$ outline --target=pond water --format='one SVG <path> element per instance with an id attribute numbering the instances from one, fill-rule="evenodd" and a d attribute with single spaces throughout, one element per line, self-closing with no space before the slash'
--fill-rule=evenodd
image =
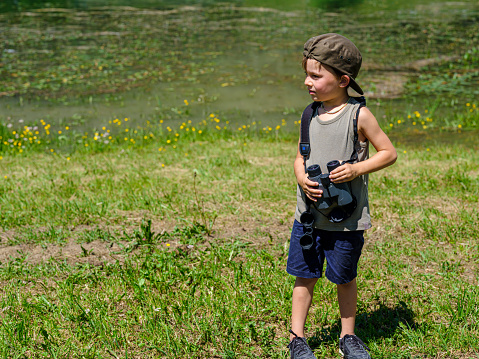
<path id="1" fill-rule="evenodd" d="M 358 81 L 365 90 L 369 106 L 385 126 L 418 110 L 449 118 L 467 103 L 477 101 L 479 72 L 478 59 L 479 6 L 477 1 L 384 1 L 368 0 L 346 1 L 315 0 L 289 1 L 160 1 L 146 0 L 130 1 L 66 0 L 38 1 L 9 0 L 0 4 L 0 38 L 5 45 L 1 54 L 0 75 L 3 85 L 0 91 L 0 123 L 33 124 L 43 119 L 55 126 L 73 124 L 84 131 L 99 128 L 112 119 L 128 117 L 134 122 L 157 121 L 175 125 L 184 121 L 201 121 L 213 113 L 224 121 L 240 125 L 256 121 L 266 125 L 273 125 L 285 120 L 290 129 L 310 100 L 303 84 L 303 72 L 300 65 L 302 45 L 309 37 L 325 32 L 338 32 L 352 39 L 362 51 L 364 60 Z"/>
<path id="2" fill-rule="evenodd" d="M 366 2 L 363 0 L 298 0 L 293 2 L 286 0 L 265 0 L 261 1 L 251 0 L 231 0 L 226 2 L 221 0 L 135 0 L 46 0 L 4 0 L 0 5 L 0 11 L 5 12 L 17 12 L 40 9 L 51 8 L 57 8 L 83 10 L 88 10 L 100 7 L 111 6 L 129 6 L 146 9 L 172 9 L 182 6 L 196 5 L 205 6 L 213 6 L 225 3 L 248 7 L 252 6 L 257 7 L 271 8 L 281 10 L 301 10 L 309 8 L 318 8 L 328 10 L 334 10 L 355 7 Z M 410 0 L 402 1 L 392 0 L 383 2 L 376 1 L 373 4 L 382 8 L 398 8 L 404 6 L 433 3 L 435 1 L 422 0 L 424 1 Z M 371 1 L 367 1 L 366 5 L 372 5 Z"/>

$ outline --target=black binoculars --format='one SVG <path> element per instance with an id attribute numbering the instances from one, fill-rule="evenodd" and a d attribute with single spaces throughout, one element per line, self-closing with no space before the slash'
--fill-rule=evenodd
<path id="1" fill-rule="evenodd" d="M 325 210 L 337 204 L 328 215 L 325 215 L 330 222 L 337 223 L 341 222 L 350 216 L 355 209 L 357 204 L 355 197 L 351 193 L 349 183 L 335 183 L 331 182 L 328 173 L 323 174 L 319 165 L 315 164 L 307 168 L 309 179 L 319 184 L 317 188 L 321 189 L 323 192 L 322 196 L 318 198 L 314 205 L 318 211 Z M 314 244 L 313 230 L 314 216 L 309 209 L 300 215 L 300 221 L 303 226 L 303 234 L 300 240 L 300 244 L 303 250 L 310 250 Z M 335 160 L 327 163 L 329 173 L 341 165 L 340 161 Z"/>
<path id="2" fill-rule="evenodd" d="M 322 197 L 318 198 L 315 206 L 319 209 L 326 209 L 332 206 L 335 201 L 340 206 L 346 206 L 353 202 L 353 197 L 347 183 L 334 183 L 330 181 L 329 173 L 322 173 L 319 165 L 315 164 L 308 167 L 307 170 L 310 181 L 319 182 L 318 188 L 323 191 Z M 340 161 L 335 160 L 327 163 L 327 170 L 330 172 L 341 165 Z"/>
<path id="3" fill-rule="evenodd" d="M 306 211 L 301 214 L 300 219 L 301 224 L 302 222 L 303 228 L 303 234 L 300 239 L 300 244 L 304 251 L 305 250 L 310 250 L 314 244 L 313 231 L 314 216 L 310 211 Z"/>

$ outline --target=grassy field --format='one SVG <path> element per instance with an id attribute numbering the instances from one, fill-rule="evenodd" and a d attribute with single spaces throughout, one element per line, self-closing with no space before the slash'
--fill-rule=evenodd
<path id="1" fill-rule="evenodd" d="M 151 130 L 157 140 L 138 145 L 114 144 L 107 148 L 84 145 L 74 153 L 32 151 L 22 154 L 5 154 L 1 161 L 0 196 L 1 255 L 0 278 L 2 285 L 0 302 L 2 358 L 286 358 L 293 278 L 285 273 L 289 236 L 294 210 L 295 186 L 292 165 L 296 149 L 296 134 L 250 129 L 247 135 L 238 131 L 216 130 L 214 118 L 199 135 L 184 129 L 176 140 L 161 146 L 158 132 Z M 450 142 L 414 133 L 414 128 L 401 133 L 390 130 L 400 156 L 396 165 L 371 176 L 370 189 L 374 227 L 368 233 L 359 276 L 358 334 L 367 341 L 374 358 L 477 358 L 479 345 L 478 235 L 479 215 L 477 204 L 479 194 L 477 133 L 445 132 Z M 338 312 L 334 286 L 325 280 L 318 282 L 307 332 L 317 357 L 337 358 Z"/>
<path id="2" fill-rule="evenodd" d="M 400 154 L 396 165 L 369 176 L 373 228 L 366 233 L 366 243 L 360 263 L 357 333 L 366 341 L 374 358 L 479 358 L 479 153 L 477 6 L 472 0 L 459 3 L 423 1 L 412 9 L 413 0 L 399 3 L 370 0 L 357 4 L 355 13 L 315 10 L 287 11 L 230 5 L 143 10 L 126 7 L 75 11 L 56 9 L 0 14 L 0 38 L 5 44 L 0 59 L 0 330 L 0 356 L 6 358 L 287 358 L 293 278 L 285 273 L 296 188 L 292 165 L 296 152 L 299 114 L 304 106 L 299 52 L 306 35 L 323 30 L 342 32 L 356 41 L 366 56 L 361 77 L 368 95 L 368 104 Z M 338 358 L 339 313 L 334 286 L 325 279 L 318 282 L 306 332 L 317 358 Z"/>

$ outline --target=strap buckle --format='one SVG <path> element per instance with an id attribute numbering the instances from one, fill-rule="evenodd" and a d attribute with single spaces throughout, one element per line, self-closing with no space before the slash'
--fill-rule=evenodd
<path id="1" fill-rule="evenodd" d="M 310 153 L 310 143 L 306 142 L 300 142 L 299 150 L 301 155 L 304 157 L 308 157 Z"/>

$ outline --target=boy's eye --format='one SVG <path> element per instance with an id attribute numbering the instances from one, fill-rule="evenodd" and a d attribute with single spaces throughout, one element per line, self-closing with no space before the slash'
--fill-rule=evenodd
<path id="1" fill-rule="evenodd" d="M 314 74 L 309 74 L 306 72 L 305 71 L 305 76 L 308 77 L 308 76 L 314 79 L 317 79 L 321 76 Z"/>

